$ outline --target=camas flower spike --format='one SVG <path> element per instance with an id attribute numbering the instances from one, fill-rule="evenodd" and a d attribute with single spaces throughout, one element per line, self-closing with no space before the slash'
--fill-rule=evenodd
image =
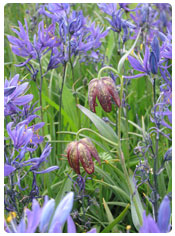
<path id="1" fill-rule="evenodd" d="M 111 101 L 111 97 L 112 97 L 117 106 L 120 107 L 121 104 L 119 96 L 117 91 L 116 86 L 112 78 L 108 77 L 101 77 L 103 78 L 99 79 L 96 78 L 90 81 L 88 91 L 88 99 L 91 111 L 96 112 L 95 107 L 96 105 L 97 107 L 96 101 L 96 97 L 97 97 L 102 107 L 105 112 L 110 112 L 112 109 Z"/>
<path id="2" fill-rule="evenodd" d="M 99 164 L 101 163 L 97 151 L 95 147 L 89 138 L 84 138 L 78 141 L 74 141 L 68 144 L 66 150 L 68 160 L 69 164 L 77 174 L 80 174 L 80 168 L 79 161 L 82 163 L 83 167 L 88 174 L 92 174 L 94 171 L 94 164 L 92 160 L 92 155 L 99 163 Z"/>

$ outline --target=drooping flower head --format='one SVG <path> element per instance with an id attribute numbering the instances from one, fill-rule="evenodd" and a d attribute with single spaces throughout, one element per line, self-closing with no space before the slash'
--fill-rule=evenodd
<path id="1" fill-rule="evenodd" d="M 93 156 L 99 163 L 100 165 L 100 159 L 98 155 L 97 151 L 95 147 L 89 138 L 83 138 L 83 139 L 69 143 L 66 149 L 67 156 L 69 164 L 74 170 L 77 174 L 80 174 L 80 167 L 79 163 L 80 161 L 83 166 L 83 167 L 88 174 L 92 174 L 94 171 L 94 164 L 91 156 Z"/>
<path id="2" fill-rule="evenodd" d="M 96 97 L 97 97 L 100 103 L 100 104 L 104 110 L 104 111 L 109 112 L 112 110 L 111 98 L 113 98 L 117 106 L 120 107 L 120 99 L 117 91 L 116 86 L 113 80 L 109 77 L 104 77 L 100 79 L 94 79 L 90 81 L 88 91 L 88 99 L 90 108 L 93 112 L 97 112 L 95 111 L 96 101 Z"/>

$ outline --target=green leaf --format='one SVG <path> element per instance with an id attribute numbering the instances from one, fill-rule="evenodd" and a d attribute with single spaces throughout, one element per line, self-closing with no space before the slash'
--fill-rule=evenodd
<path id="1" fill-rule="evenodd" d="M 133 200 L 133 196 L 130 196 L 131 208 L 131 214 L 133 223 L 136 229 L 139 231 L 141 225 L 140 225 L 136 210 Z M 134 195 L 136 199 L 137 204 L 140 212 L 141 216 L 143 215 L 143 210 L 144 212 L 143 208 L 140 198 L 138 191 L 135 188 L 135 186 L 132 179 L 134 178 L 132 177 L 130 177 L 130 181 L 133 191 L 134 193 L 135 191 L 135 195 Z"/>
<path id="2" fill-rule="evenodd" d="M 64 118 L 69 124 L 72 130 L 75 131 L 77 130 L 77 128 L 72 120 L 67 114 L 64 110 L 63 108 L 61 111 Z M 43 100 L 44 98 L 46 102 L 57 110 L 59 111 L 59 105 L 58 105 L 43 93 L 42 94 Z"/>
<path id="3" fill-rule="evenodd" d="M 104 229 L 101 233 L 109 233 L 114 227 L 115 226 L 121 221 L 123 220 L 130 206 L 130 205 L 129 203 L 126 207 L 116 219 Z"/>
<path id="4" fill-rule="evenodd" d="M 130 199 L 126 192 L 122 190 L 122 189 L 117 186 L 109 184 L 103 181 L 94 179 L 94 181 L 103 185 L 110 188 L 111 190 L 112 188 L 117 195 L 119 194 L 125 199 L 129 201 L 130 201 Z"/>
<path id="5" fill-rule="evenodd" d="M 114 38 L 114 34 L 113 33 L 115 32 L 110 31 L 108 35 L 108 39 L 107 43 L 108 41 L 107 45 L 106 52 L 105 54 L 108 60 L 108 64 L 110 62 L 113 52 L 113 51 L 115 47 Z"/>
<path id="6" fill-rule="evenodd" d="M 123 55 L 118 64 L 118 72 L 121 73 L 121 70 L 123 66 L 126 59 L 133 50 L 136 45 L 139 38 L 140 37 L 141 29 L 140 29 L 136 39 L 134 43 L 130 49 Z"/>
<path id="7" fill-rule="evenodd" d="M 98 130 L 100 134 L 104 136 L 106 138 L 114 142 L 118 143 L 118 137 L 117 135 L 112 128 L 99 117 L 97 115 L 86 108 L 82 106 L 79 104 L 77 105 L 80 110 L 91 120 Z"/>
<path id="8" fill-rule="evenodd" d="M 67 177 L 66 176 L 60 187 L 60 189 L 55 199 L 56 205 L 60 204 L 59 203 L 63 198 L 66 194 L 66 193 L 71 191 L 72 183 L 71 179 Z M 72 174 L 70 174 L 70 177 L 72 177 Z"/>
<path id="9" fill-rule="evenodd" d="M 103 199 L 103 203 L 107 216 L 109 223 L 111 223 L 114 219 L 110 210 L 104 198 Z"/>
<path id="10" fill-rule="evenodd" d="M 77 116 L 77 112 L 76 108 L 77 110 L 75 99 L 73 96 L 71 91 L 65 86 L 64 87 L 62 97 L 62 101 L 64 110 L 69 117 L 73 122 L 76 127 L 77 127 L 77 122 L 78 118 Z"/>

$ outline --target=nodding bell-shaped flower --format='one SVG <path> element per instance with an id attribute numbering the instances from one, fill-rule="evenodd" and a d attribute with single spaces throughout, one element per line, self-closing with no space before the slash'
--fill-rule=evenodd
<path id="1" fill-rule="evenodd" d="M 117 106 L 120 107 L 121 104 L 119 96 L 117 91 L 116 86 L 112 78 L 108 77 L 101 77 L 103 78 L 99 79 L 96 78 L 90 81 L 88 91 L 88 99 L 91 111 L 96 112 L 95 107 L 96 105 L 97 107 L 96 101 L 96 97 L 97 97 L 102 107 L 105 112 L 110 112 L 112 108 L 111 100 L 111 96 L 112 97 Z"/>
<path id="2" fill-rule="evenodd" d="M 89 138 L 84 138 L 78 141 L 74 141 L 68 144 L 66 150 L 68 160 L 69 164 L 74 171 L 78 174 L 80 174 L 80 166 L 79 162 L 81 162 L 82 165 L 85 170 L 88 174 L 92 174 L 94 171 L 94 164 L 92 160 L 92 155 L 101 165 L 100 159 L 98 155 L 97 151 L 95 147 Z"/>

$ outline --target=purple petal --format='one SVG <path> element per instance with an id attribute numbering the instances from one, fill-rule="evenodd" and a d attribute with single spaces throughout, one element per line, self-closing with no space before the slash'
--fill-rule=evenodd
<path id="1" fill-rule="evenodd" d="M 26 82 L 17 87 L 14 93 L 12 94 L 11 99 L 13 98 L 13 100 L 16 96 L 17 97 L 26 91 L 26 89 L 28 86 L 28 82 Z"/>
<path id="2" fill-rule="evenodd" d="M 73 206 L 74 193 L 73 192 L 69 192 L 61 201 L 57 207 L 54 215 L 52 221 L 49 231 L 49 233 L 56 232 L 54 231 L 60 230 L 60 226 L 64 224 L 70 214 L 71 211 Z"/>
<path id="3" fill-rule="evenodd" d="M 17 85 L 19 78 L 19 74 L 16 74 L 11 80 L 10 85 L 13 86 L 17 86 Z"/>
<path id="4" fill-rule="evenodd" d="M 146 214 L 144 211 L 143 216 L 143 224 L 140 229 L 139 232 L 140 233 L 160 233 L 160 231 L 156 223 L 150 215 L 146 216 Z"/>
<path id="5" fill-rule="evenodd" d="M 149 59 L 149 54 L 150 56 L 149 48 L 150 47 L 146 46 L 145 51 L 144 60 L 143 65 L 144 63 L 144 67 L 148 72 L 149 70 L 149 63 L 148 65 Z"/>
<path id="6" fill-rule="evenodd" d="M 16 98 L 15 99 L 13 102 L 14 104 L 20 106 L 20 105 L 24 105 L 28 103 L 33 99 L 33 95 L 31 94 L 27 95 L 26 95 Z"/>
<path id="7" fill-rule="evenodd" d="M 19 64 L 15 64 L 16 67 L 22 67 L 28 63 L 32 58 L 31 57 L 29 58 L 24 62 Z M 24 55 L 27 56 L 28 56 L 28 54 Z"/>
<path id="8" fill-rule="evenodd" d="M 168 197 L 169 196 L 165 196 L 163 200 L 160 205 L 158 213 L 158 224 L 159 228 L 162 233 L 167 233 L 169 230 L 169 226 L 170 218 L 171 214 L 170 201 Z"/>
<path id="9" fill-rule="evenodd" d="M 76 228 L 73 220 L 71 216 L 68 216 L 67 223 L 67 233 L 76 233 Z"/>
<path id="10" fill-rule="evenodd" d="M 37 228 L 40 221 L 41 209 L 39 203 L 34 199 L 32 203 L 32 211 L 31 211 L 27 209 L 26 208 L 26 212 L 28 220 L 28 224 L 27 228 L 26 233 L 34 233 L 36 229 Z"/>
<path id="11" fill-rule="evenodd" d="M 12 87 L 4 88 L 4 96 L 6 97 L 10 95 L 15 91 L 16 87 L 17 86 L 10 86 Z"/>
<path id="12" fill-rule="evenodd" d="M 96 228 L 92 228 L 91 230 L 86 233 L 97 233 L 97 232 Z"/>
<path id="13" fill-rule="evenodd" d="M 6 164 L 4 166 L 4 176 L 9 176 L 15 169 L 16 171 L 16 168 L 10 165 Z"/>
<path id="14" fill-rule="evenodd" d="M 48 201 L 47 202 L 43 207 L 42 213 L 41 215 L 39 228 L 41 233 L 43 233 L 47 232 L 49 224 L 49 222 L 53 213 L 55 206 L 55 201 L 56 200 L 52 199 Z"/>
<path id="15" fill-rule="evenodd" d="M 123 78 L 128 79 L 132 79 L 142 77 L 148 74 L 145 73 L 141 73 L 143 74 L 139 74 L 131 76 L 123 76 Z"/>
<path id="16" fill-rule="evenodd" d="M 7 124 L 7 131 L 9 135 L 13 142 L 14 142 L 15 138 L 12 131 L 11 130 L 12 124 L 13 126 L 13 122 L 11 122 Z"/>
<path id="17" fill-rule="evenodd" d="M 59 169 L 59 167 L 57 166 L 53 166 L 51 167 L 50 167 L 42 171 L 32 171 L 33 173 L 40 174 L 48 173 L 57 169 Z"/>
<path id="18" fill-rule="evenodd" d="M 131 65 L 134 69 L 142 72 L 146 72 L 146 71 L 139 61 L 133 57 L 132 56 L 128 56 L 128 59 Z"/>

